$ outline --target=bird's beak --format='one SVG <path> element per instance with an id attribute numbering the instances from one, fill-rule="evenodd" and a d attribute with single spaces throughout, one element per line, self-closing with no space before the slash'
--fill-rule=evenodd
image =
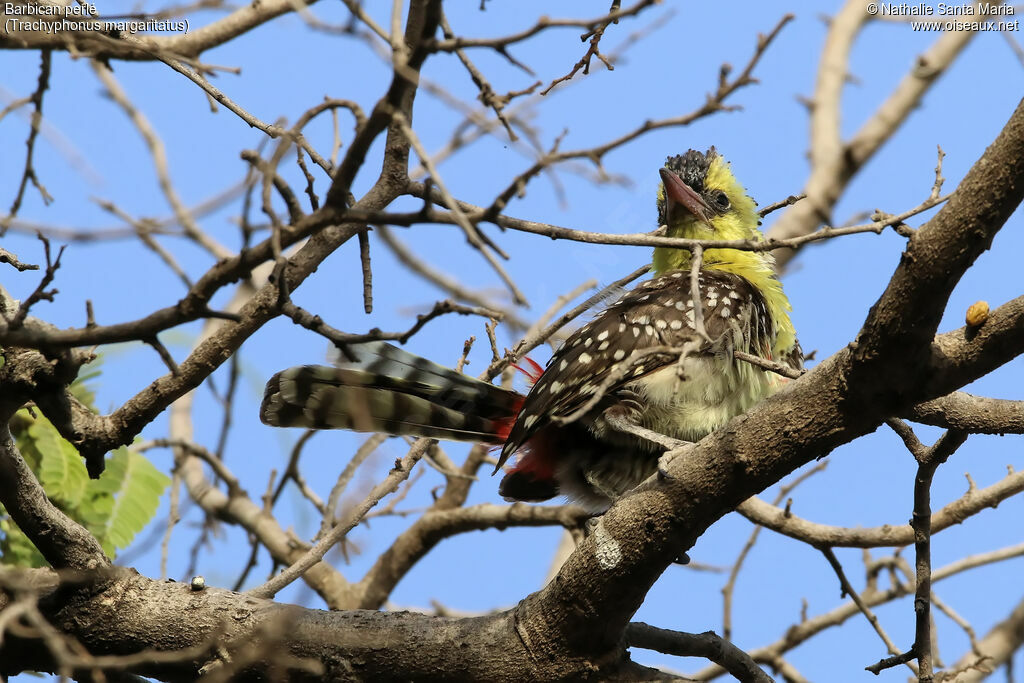
<path id="1" fill-rule="evenodd" d="M 659 170 L 664 185 L 666 198 L 673 205 L 680 205 L 700 221 L 712 228 L 709 217 L 712 210 L 700 195 L 687 185 L 674 173 L 664 167 Z"/>

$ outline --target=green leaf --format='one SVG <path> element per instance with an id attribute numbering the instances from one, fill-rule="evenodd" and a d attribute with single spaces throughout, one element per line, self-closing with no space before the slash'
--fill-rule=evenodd
<path id="1" fill-rule="evenodd" d="M 6 511 L 0 505 L 0 533 L 2 537 L 0 541 L 0 565 L 23 567 L 38 567 L 49 566 L 46 561 L 35 547 L 18 527 L 7 516 Z"/>
<path id="2" fill-rule="evenodd" d="M 40 456 L 38 474 L 41 484 L 51 500 L 65 507 L 73 508 L 79 503 L 89 481 L 87 471 L 81 457 L 73 445 L 63 439 L 49 421 L 39 418 L 29 429 L 29 435 Z"/>
<path id="3" fill-rule="evenodd" d="M 17 411 L 9 424 L 12 434 L 15 438 L 16 444 L 30 468 L 33 472 L 38 472 L 39 467 L 40 455 L 32 438 L 29 434 L 29 430 L 35 421 L 28 409 L 22 409 Z"/>
<path id="4" fill-rule="evenodd" d="M 139 453 L 121 447 L 108 456 L 105 472 L 97 480 L 89 480 L 83 461 L 74 446 L 64 439 L 46 418 L 21 409 L 10 424 L 18 446 L 27 463 L 36 474 L 48 497 L 70 517 L 84 526 L 99 540 L 105 552 L 113 559 L 116 549 L 126 547 L 154 516 L 160 499 L 170 480 Z M 30 567 L 48 564 L 0 505 L 0 564 Z"/>
<path id="5" fill-rule="evenodd" d="M 139 453 L 120 447 L 107 458 L 106 470 L 101 478 L 90 483 L 91 492 L 95 497 L 90 513 L 97 519 L 104 511 L 104 495 L 113 497 L 113 502 L 102 528 L 95 533 L 106 549 L 123 548 L 129 545 L 133 538 L 154 516 L 161 497 L 171 479 L 155 468 L 149 460 Z"/>

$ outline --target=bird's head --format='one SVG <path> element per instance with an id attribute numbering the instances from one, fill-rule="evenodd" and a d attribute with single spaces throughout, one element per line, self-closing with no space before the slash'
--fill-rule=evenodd
<path id="1" fill-rule="evenodd" d="M 681 155 L 669 157 L 660 171 L 662 182 L 658 185 L 658 224 L 666 226 L 668 237 L 730 240 L 761 239 L 756 203 L 747 194 L 732 172 L 728 163 L 712 146 L 706 153 L 690 150 Z M 654 264 L 656 272 L 687 267 L 690 256 L 689 251 L 660 247 L 655 249 Z M 763 259 L 765 252 L 744 252 L 718 249 L 705 252 L 705 262 L 710 266 L 721 260 L 750 257 Z"/>
<path id="2" fill-rule="evenodd" d="M 756 204 L 733 174 L 728 163 L 712 147 L 705 154 L 691 149 L 684 154 L 668 158 L 660 173 L 662 181 L 658 189 L 658 204 L 659 224 L 666 226 L 668 237 L 714 240 L 762 240 Z M 775 260 L 769 251 L 755 251 L 726 248 L 704 249 L 702 267 L 734 273 L 743 277 L 758 289 L 764 298 L 778 331 L 772 354 L 781 357 L 795 346 L 795 334 L 788 314 L 790 306 L 774 270 Z M 657 246 L 654 251 L 653 270 L 657 274 L 672 270 L 687 270 L 693 265 L 690 250 Z"/>

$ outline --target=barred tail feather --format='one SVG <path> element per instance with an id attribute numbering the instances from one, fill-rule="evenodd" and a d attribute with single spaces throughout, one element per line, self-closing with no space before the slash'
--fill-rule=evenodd
<path id="1" fill-rule="evenodd" d="M 460 373 L 382 341 L 364 343 L 348 347 L 348 355 L 355 360 L 339 359 L 338 367 L 363 370 L 387 383 L 382 386 L 406 393 L 411 393 L 455 410 L 470 409 L 472 414 L 492 418 L 506 418 L 517 414 L 524 397 L 517 393 Z"/>
<path id="2" fill-rule="evenodd" d="M 332 428 L 498 444 L 503 440 L 499 433 L 507 431 L 506 422 L 515 415 L 523 400 L 520 395 L 460 374 L 387 345 L 383 352 L 364 353 L 336 368 L 321 366 L 300 366 L 280 372 L 268 381 L 260 413 L 261 421 L 273 426 L 327 429 Z"/>

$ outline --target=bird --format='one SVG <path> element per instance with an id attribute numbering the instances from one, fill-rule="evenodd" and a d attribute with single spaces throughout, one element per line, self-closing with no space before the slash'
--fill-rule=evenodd
<path id="1" fill-rule="evenodd" d="M 738 351 L 800 371 L 803 357 L 790 315 L 791 306 L 778 279 L 770 251 L 723 248 L 689 249 L 657 245 L 651 261 L 652 276 L 605 307 L 561 344 L 543 368 L 534 363 L 523 369 L 533 382 L 525 394 L 465 375 L 381 341 L 348 346 L 347 356 L 333 367 L 309 365 L 286 369 L 269 379 L 260 411 L 262 423 L 280 427 L 333 428 L 489 444 L 499 452 L 495 472 L 505 468 L 498 493 L 510 501 L 542 502 L 561 495 L 595 513 L 603 512 L 617 499 L 658 471 L 658 459 L 672 443 L 698 441 L 775 391 L 786 381 L 780 375 L 735 357 Z M 709 240 L 763 241 L 756 206 L 716 148 L 668 157 L 661 168 L 657 194 L 658 222 L 665 236 Z"/>

